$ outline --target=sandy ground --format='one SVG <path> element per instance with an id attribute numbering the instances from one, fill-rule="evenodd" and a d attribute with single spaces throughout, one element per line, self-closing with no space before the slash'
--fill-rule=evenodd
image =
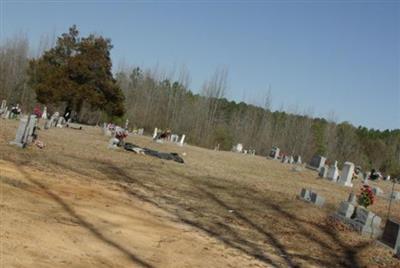
<path id="1" fill-rule="evenodd" d="M 329 215 L 336 210 L 340 201 L 345 199 L 352 190 L 317 178 L 316 173 L 312 171 L 293 172 L 290 166 L 260 157 L 255 157 L 225 152 L 217 152 L 192 146 L 179 147 L 173 144 L 156 144 L 146 137 L 131 136 L 127 139 L 136 144 L 163 151 L 186 152 L 185 165 L 124 151 L 107 149 L 107 137 L 103 136 L 99 128 L 85 126 L 82 131 L 70 129 L 54 129 L 39 131 L 39 138 L 47 144 L 42 150 L 34 146 L 22 149 L 7 145 L 14 137 L 18 122 L 0 120 L 0 211 L 0 267 L 400 267 L 400 261 L 394 258 L 392 252 L 372 239 L 361 236 L 330 220 Z M 302 187 L 311 188 L 327 198 L 326 205 L 320 209 L 295 198 Z M 378 202 L 370 208 L 386 220 L 388 203 L 384 198 L 378 198 Z M 400 220 L 400 203 L 392 206 L 392 217 Z M 378 182 L 379 186 L 387 193 L 392 186 L 389 182 Z M 357 192 L 361 184 L 357 181 L 353 191 Z"/>

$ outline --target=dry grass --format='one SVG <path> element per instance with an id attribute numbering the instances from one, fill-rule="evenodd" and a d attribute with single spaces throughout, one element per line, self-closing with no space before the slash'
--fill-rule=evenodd
<path id="1" fill-rule="evenodd" d="M 308 170 L 293 173 L 290 166 L 258 156 L 249 156 L 226 152 L 217 152 L 192 146 L 179 147 L 173 144 L 156 144 L 146 137 L 129 136 L 128 141 L 148 148 L 181 153 L 186 152 L 184 165 L 147 156 L 139 155 L 122 150 L 107 150 L 107 137 L 102 136 L 100 128 L 84 127 L 83 131 L 68 129 L 52 129 L 39 132 L 39 139 L 46 143 L 45 149 L 41 150 L 32 146 L 23 150 L 6 144 L 14 138 L 17 122 L 2 121 L 0 131 L 0 159 L 48 174 L 49 180 L 67 177 L 76 178 L 84 182 L 98 181 L 128 195 L 132 198 L 162 209 L 176 220 L 216 240 L 228 249 L 234 249 L 244 256 L 249 257 L 266 266 L 291 267 L 400 267 L 400 262 L 394 258 L 389 250 L 370 239 L 359 235 L 330 221 L 328 216 L 335 211 L 341 200 L 345 200 L 352 189 L 340 186 L 318 178 L 315 172 Z M 326 198 L 326 205 L 321 209 L 296 199 L 302 187 L 311 188 Z M 370 208 L 385 219 L 388 205 L 387 200 L 378 197 L 378 202 Z M 392 206 L 393 217 L 400 219 L 400 203 Z M 387 182 L 379 182 L 378 186 L 387 193 L 392 185 Z M 2 178 L 1 184 L 10 184 L 11 178 Z M 360 189 L 360 182 L 355 182 L 354 191 Z M 152 265 L 163 268 L 162 263 Z M 172 221 L 164 217 L 161 221 Z"/>

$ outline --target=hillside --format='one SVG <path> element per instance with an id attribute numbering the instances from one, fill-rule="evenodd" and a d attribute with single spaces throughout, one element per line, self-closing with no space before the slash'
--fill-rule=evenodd
<path id="1" fill-rule="evenodd" d="M 147 137 L 130 136 L 127 141 L 161 151 L 186 152 L 184 165 L 122 150 L 107 150 L 108 138 L 102 135 L 100 128 L 85 126 L 80 130 L 55 128 L 39 131 L 39 138 L 47 145 L 43 150 L 32 145 L 24 150 L 8 144 L 14 137 L 18 122 L 0 120 L 0 159 L 1 219 L 0 238 L 2 251 L 0 263 L 2 267 L 364 267 L 400 267 L 400 261 L 394 258 L 389 250 L 373 240 L 363 237 L 329 220 L 328 216 L 336 210 L 340 201 L 345 200 L 351 190 L 318 178 L 316 173 L 306 169 L 300 172 L 292 172 L 292 167 L 260 156 L 252 156 L 205 149 L 188 145 L 181 147 L 171 144 L 157 144 Z M 321 209 L 296 199 L 302 187 L 311 188 L 326 198 L 326 205 Z M 386 220 L 387 200 L 379 199 L 370 209 Z M 396 203 L 392 209 L 396 218 L 400 220 L 400 204 Z M 379 182 L 379 187 L 388 192 L 392 185 L 388 182 Z M 358 191 L 362 182 L 356 181 L 353 190 Z"/>

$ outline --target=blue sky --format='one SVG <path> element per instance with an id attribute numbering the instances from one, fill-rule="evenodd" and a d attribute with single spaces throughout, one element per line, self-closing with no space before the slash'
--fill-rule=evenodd
<path id="1" fill-rule="evenodd" d="M 208 79 L 218 67 L 227 67 L 229 71 L 229 87 L 227 98 L 255 103 L 271 88 L 273 109 L 293 110 L 295 106 L 300 111 L 312 111 L 314 116 L 326 117 L 333 111 L 338 121 L 349 121 L 353 124 L 382 129 L 400 128 L 400 1 L 325 1 L 217 1 L 174 2 L 90 1 L 3 1 L 1 23 L 2 41 L 19 33 L 27 34 L 33 47 L 44 34 L 59 34 L 66 31 L 70 25 L 76 24 L 83 35 L 94 32 L 111 38 L 114 46 L 112 54 L 115 67 L 122 61 L 127 64 L 171 70 L 184 65 L 190 71 L 192 91 L 198 92 L 204 80 Z"/>

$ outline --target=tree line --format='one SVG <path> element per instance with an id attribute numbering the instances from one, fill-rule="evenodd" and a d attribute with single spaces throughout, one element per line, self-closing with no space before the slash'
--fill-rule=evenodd
<path id="1" fill-rule="evenodd" d="M 125 119 L 129 119 L 131 127 L 143 127 L 150 134 L 155 126 L 162 129 L 170 128 L 174 133 L 186 134 L 188 143 L 208 148 L 218 147 L 223 150 L 230 150 L 236 143 L 242 143 L 246 149 L 255 149 L 258 155 L 266 155 L 272 146 L 277 146 L 288 155 L 301 155 L 304 160 L 309 160 L 315 153 L 340 162 L 350 161 L 367 169 L 374 168 L 391 175 L 400 176 L 400 129 L 383 131 L 354 126 L 347 122 L 338 123 L 322 118 L 314 118 L 306 113 L 278 111 L 271 111 L 271 94 L 266 94 L 262 106 L 232 101 L 225 98 L 227 90 L 228 72 L 223 68 L 217 70 L 195 94 L 189 87 L 189 73 L 184 69 L 175 77 L 161 74 L 155 70 L 136 67 L 120 70 L 113 75 L 111 71 L 110 51 L 112 47 L 110 40 L 99 36 L 80 37 L 77 28 L 73 26 L 68 32 L 58 37 L 56 43 L 50 46 L 42 45 L 42 51 L 32 55 L 27 38 L 19 36 L 2 42 L 0 46 L 0 99 L 7 99 L 8 103 L 20 103 L 24 110 L 32 110 L 37 103 L 46 104 L 50 111 L 69 108 L 76 112 L 78 120 L 84 123 L 95 124 L 105 121 L 113 121 L 122 125 Z"/>

